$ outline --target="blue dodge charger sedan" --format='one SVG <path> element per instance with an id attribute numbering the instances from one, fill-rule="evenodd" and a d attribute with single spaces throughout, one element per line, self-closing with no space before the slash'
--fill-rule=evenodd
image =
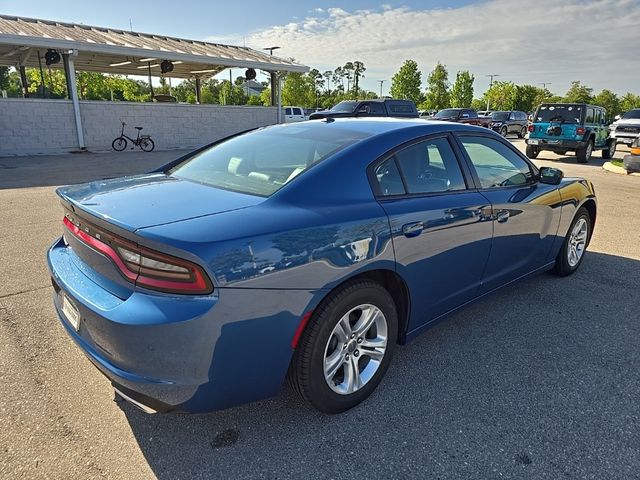
<path id="1" fill-rule="evenodd" d="M 109 379 L 118 395 L 147 412 L 207 412 L 276 395 L 286 378 L 303 398 L 322 412 L 339 413 L 364 401 L 378 385 L 389 366 L 396 344 L 405 344 L 446 315 L 518 279 L 549 269 L 562 276 L 572 274 L 582 262 L 597 218 L 593 184 L 580 178 L 564 178 L 560 169 L 537 168 L 505 139 L 486 129 L 461 124 L 387 119 L 329 119 L 263 128 L 221 140 L 148 174 L 58 188 L 64 212 L 62 237 L 48 250 L 55 308 L 65 330 L 99 370 Z"/>

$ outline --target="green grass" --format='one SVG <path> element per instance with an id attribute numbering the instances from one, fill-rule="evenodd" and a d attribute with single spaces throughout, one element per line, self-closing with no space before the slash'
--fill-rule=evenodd
<path id="1" fill-rule="evenodd" d="M 618 167 L 624 168 L 623 161 L 621 160 L 613 159 L 615 160 L 610 160 L 611 164 Z"/>

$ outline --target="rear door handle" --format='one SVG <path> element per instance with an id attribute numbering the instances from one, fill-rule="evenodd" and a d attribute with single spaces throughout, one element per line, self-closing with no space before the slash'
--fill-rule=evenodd
<path id="1" fill-rule="evenodd" d="M 510 216 L 510 212 L 507 210 L 500 210 L 496 215 L 496 219 L 499 223 L 503 223 L 507 221 L 508 220 Z"/>
<path id="2" fill-rule="evenodd" d="M 417 236 L 423 231 L 424 227 L 423 222 L 415 222 L 404 224 L 402 227 L 402 231 L 405 236 L 409 238 Z"/>

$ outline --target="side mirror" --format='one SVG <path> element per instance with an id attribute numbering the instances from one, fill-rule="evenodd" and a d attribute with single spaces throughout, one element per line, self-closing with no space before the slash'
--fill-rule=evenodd
<path id="1" fill-rule="evenodd" d="M 356 113 L 359 114 L 366 114 L 370 113 L 370 111 L 369 106 L 365 105 L 357 109 Z"/>
<path id="2" fill-rule="evenodd" d="M 616 115 L 614 118 L 615 121 L 617 121 L 621 119 L 621 116 L 620 115 Z"/>
<path id="3" fill-rule="evenodd" d="M 466 119 L 469 118 L 469 114 L 468 113 L 464 113 L 460 115 L 461 120 L 462 119 Z"/>
<path id="4" fill-rule="evenodd" d="M 564 177 L 564 173 L 559 169 L 551 167 L 540 167 L 539 172 L 539 182 L 552 185 L 558 185 Z"/>

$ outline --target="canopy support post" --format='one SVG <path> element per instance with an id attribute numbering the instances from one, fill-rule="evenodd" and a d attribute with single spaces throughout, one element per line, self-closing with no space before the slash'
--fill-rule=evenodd
<path id="1" fill-rule="evenodd" d="M 201 104 L 201 82 L 200 77 L 196 76 L 195 79 L 195 88 L 196 100 L 196 104 Z"/>
<path id="2" fill-rule="evenodd" d="M 73 57 L 77 56 L 78 51 L 74 50 L 68 53 L 63 55 L 63 59 L 65 68 L 65 72 L 69 72 L 67 79 L 70 97 L 72 101 L 74 113 L 79 149 L 82 150 L 86 150 L 79 104 L 76 80 L 76 74 Z"/>

